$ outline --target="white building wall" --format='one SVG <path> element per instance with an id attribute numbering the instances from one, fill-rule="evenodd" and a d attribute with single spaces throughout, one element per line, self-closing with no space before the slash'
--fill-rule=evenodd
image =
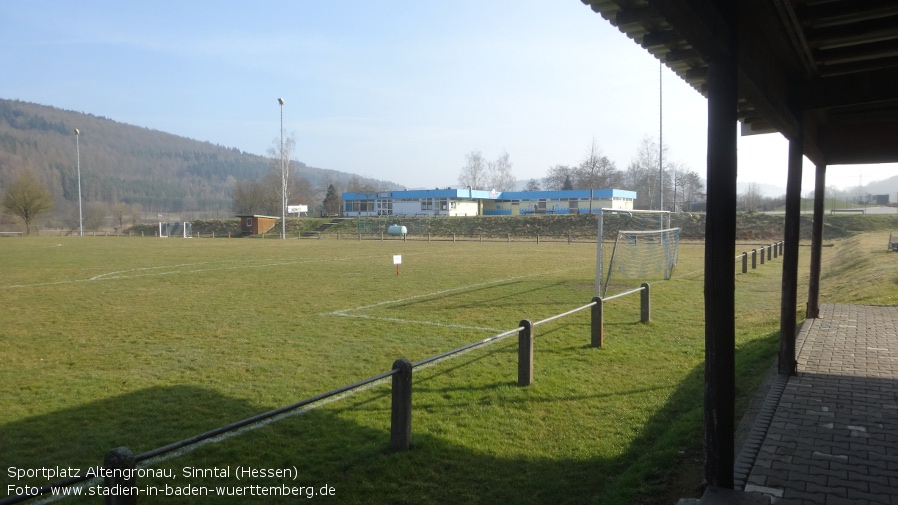
<path id="1" fill-rule="evenodd" d="M 394 199 L 392 209 L 393 215 L 412 215 L 421 214 L 425 211 L 421 210 L 421 201 L 395 201 Z"/>
<path id="2" fill-rule="evenodd" d="M 477 216 L 479 209 L 479 205 L 477 201 L 457 201 L 455 209 L 452 209 L 450 213 L 451 216 Z"/>

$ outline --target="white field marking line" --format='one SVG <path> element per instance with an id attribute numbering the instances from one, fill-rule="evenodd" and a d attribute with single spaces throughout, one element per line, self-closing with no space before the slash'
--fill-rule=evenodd
<path id="1" fill-rule="evenodd" d="M 8 289 L 47 286 L 109 280 L 131 279 L 141 277 L 169 275 L 183 273 L 197 273 L 211 271 L 233 270 L 310 263 L 345 261 L 355 259 L 365 259 L 370 257 L 357 258 L 353 257 L 345 257 L 341 258 L 326 258 L 295 261 L 284 261 L 260 264 L 244 265 L 220 268 L 204 268 L 189 270 L 177 270 L 129 275 L 119 275 L 124 273 L 151 270 L 156 270 L 168 268 L 173 269 L 190 266 L 217 263 L 232 263 L 244 260 L 226 260 L 219 262 L 207 262 L 157 266 L 159 267 L 146 267 L 128 270 L 116 271 L 98 275 L 91 278 L 48 282 L 41 283 L 0 286 L 0 289 Z"/>
<path id="2" fill-rule="evenodd" d="M 486 328 L 470 327 L 445 323 L 441 323 L 430 321 L 410 320 L 353 314 L 349 312 L 356 312 L 382 306 L 401 303 L 417 299 L 440 296 L 450 293 L 463 291 L 481 287 L 506 283 L 518 280 L 583 269 L 588 267 L 575 267 L 519 276 L 452 288 L 431 293 L 416 295 L 400 299 L 381 302 L 319 314 L 321 316 L 353 317 L 390 322 L 401 322 L 411 324 L 420 324 L 451 328 L 468 329 L 483 331 L 500 331 L 493 328 Z"/>
<path id="3" fill-rule="evenodd" d="M 581 269 L 585 267 L 579 268 L 570 268 L 513 277 L 457 287 L 424 294 L 415 295 L 395 300 L 384 301 L 366 305 L 348 308 L 320 314 L 321 315 L 342 315 L 349 312 L 364 310 L 381 306 L 395 304 L 418 299 L 423 298 L 440 296 L 449 293 L 462 291 L 475 288 L 506 283 L 518 280 Z"/>
<path id="4" fill-rule="evenodd" d="M 221 442 L 290 417 L 302 415 L 314 409 L 381 385 L 391 380 L 393 376 L 390 376 L 333 396 L 325 398 L 301 408 L 282 413 L 216 436 L 201 440 L 173 451 L 162 454 L 140 462 L 136 467 L 140 468 L 147 468 L 167 460 L 182 456 L 208 444 Z M 51 503 L 69 497 L 65 495 L 46 495 L 34 503 L 38 504 Z M 77 486 L 82 488 L 96 486 L 103 482 L 102 478 L 96 478 L 79 483 Z"/>
<path id="5" fill-rule="evenodd" d="M 114 276 L 114 278 L 121 278 L 120 274 L 142 271 L 175 268 L 199 265 L 206 265 L 213 262 L 201 262 L 199 263 L 191 263 L 150 267 L 146 267 L 110 272 L 105 274 L 101 274 L 87 279 L 89 281 L 101 280 L 104 278 Z M 232 262 L 238 260 L 226 260 L 225 262 Z"/>
<path id="6" fill-rule="evenodd" d="M 470 326 L 456 324 L 442 323 L 427 321 L 414 320 L 395 318 L 378 317 L 359 314 L 354 314 L 342 313 L 337 315 L 343 317 L 358 318 L 363 319 L 410 324 L 428 325 L 446 328 L 451 328 L 467 330 L 485 331 L 496 332 L 501 330 L 494 328 Z"/>

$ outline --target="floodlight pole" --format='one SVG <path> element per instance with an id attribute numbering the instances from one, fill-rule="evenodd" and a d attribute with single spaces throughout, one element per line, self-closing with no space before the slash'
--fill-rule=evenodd
<path id="1" fill-rule="evenodd" d="M 663 64 L 659 58 L 659 210 L 663 212 L 663 182 L 664 178 L 663 169 L 663 88 L 662 84 Z M 661 229 L 663 229 L 663 215 L 662 217 Z"/>
<path id="2" fill-rule="evenodd" d="M 76 135 L 76 165 L 77 169 L 78 191 L 79 219 L 79 236 L 83 236 L 83 224 L 81 188 L 80 165 L 80 144 L 79 140 L 80 136 L 80 130 L 76 128 L 74 131 Z"/>
<path id="3" fill-rule="evenodd" d="M 286 239 L 286 234 L 285 222 L 286 220 L 286 205 L 287 189 L 286 184 L 287 180 L 286 165 L 284 158 L 284 141 L 283 118 L 283 106 L 285 102 L 283 98 L 278 98 L 278 102 L 280 106 L 280 153 L 279 153 L 281 164 L 282 186 L 282 202 L 281 215 L 282 219 L 281 234 L 281 239 Z"/>

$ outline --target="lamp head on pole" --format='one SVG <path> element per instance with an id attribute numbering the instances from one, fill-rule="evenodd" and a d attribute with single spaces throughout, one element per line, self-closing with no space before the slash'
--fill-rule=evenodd
<path id="1" fill-rule="evenodd" d="M 284 105 L 285 103 L 284 99 L 282 98 L 278 98 L 278 101 L 280 105 Z"/>
<path id="2" fill-rule="evenodd" d="M 74 131 L 76 135 L 76 136 L 80 135 L 80 130 L 77 128 L 75 128 Z"/>

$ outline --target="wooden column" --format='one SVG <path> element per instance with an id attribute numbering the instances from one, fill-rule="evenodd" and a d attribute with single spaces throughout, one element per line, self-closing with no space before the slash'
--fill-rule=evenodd
<path id="1" fill-rule="evenodd" d="M 815 194 L 813 213 L 812 240 L 809 287 L 806 318 L 819 318 L 819 293 L 821 269 L 822 239 L 824 212 L 825 184 L 826 164 L 816 165 Z"/>
<path id="2" fill-rule="evenodd" d="M 412 397 L 412 381 L 413 367 L 410 361 L 406 359 L 398 359 L 393 364 L 393 369 L 398 371 L 392 378 L 391 417 L 391 426 L 390 449 L 394 451 L 404 451 L 409 449 L 411 437 Z"/>
<path id="3" fill-rule="evenodd" d="M 706 485 L 733 489 L 734 484 L 734 417 L 735 375 L 734 366 L 735 344 L 735 277 L 732 272 L 735 249 L 737 150 L 737 66 L 735 32 L 735 6 L 730 6 L 733 31 L 727 51 L 712 58 L 708 70 L 707 206 L 704 292 L 705 322 L 704 449 L 705 453 L 704 474 Z"/>
<path id="4" fill-rule="evenodd" d="M 521 320 L 518 326 L 523 329 L 519 331 L 518 366 L 518 386 L 525 387 L 532 385 L 533 381 L 533 353 L 534 349 L 533 334 L 533 326 L 531 321 L 527 320 Z"/>
<path id="5" fill-rule="evenodd" d="M 800 220 L 802 164 L 803 151 L 802 132 L 800 127 L 797 137 L 790 140 L 788 166 L 784 235 L 785 248 L 783 258 L 780 341 L 778 363 L 778 370 L 780 374 L 792 375 L 796 373 L 795 345 L 796 335 L 795 329 L 796 325 L 797 281 Z"/>

